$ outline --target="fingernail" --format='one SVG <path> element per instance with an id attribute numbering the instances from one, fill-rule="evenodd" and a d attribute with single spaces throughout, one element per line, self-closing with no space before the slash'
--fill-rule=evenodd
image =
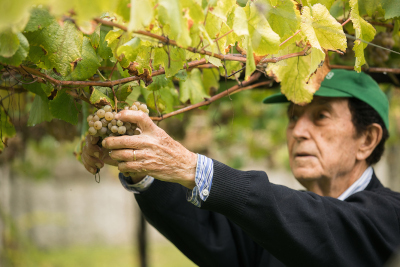
<path id="1" fill-rule="evenodd" d="M 104 147 L 106 143 L 106 142 L 105 138 L 102 142 L 102 146 Z"/>
<path id="2" fill-rule="evenodd" d="M 91 173 L 95 173 L 95 169 L 94 168 L 90 168 Z"/>
<path id="3" fill-rule="evenodd" d="M 98 158 L 99 158 L 99 152 L 94 152 L 94 156 Z"/>
<path id="4" fill-rule="evenodd" d="M 99 169 L 103 167 L 102 166 L 100 163 L 95 163 L 95 164 Z"/>

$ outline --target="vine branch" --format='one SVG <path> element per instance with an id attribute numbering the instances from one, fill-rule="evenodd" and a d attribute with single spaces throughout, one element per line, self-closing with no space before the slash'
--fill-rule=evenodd
<path id="1" fill-rule="evenodd" d="M 195 109 L 202 106 L 208 105 L 217 100 L 229 94 L 236 92 L 245 90 L 252 89 L 259 86 L 266 85 L 272 83 L 272 80 L 258 83 L 248 86 L 252 83 L 258 80 L 261 75 L 261 73 L 260 72 L 256 72 L 251 76 L 250 77 L 248 81 L 246 81 L 242 82 L 242 86 L 238 85 L 236 85 L 210 98 L 205 100 L 205 101 L 185 107 L 175 111 L 165 114 L 161 117 L 152 117 L 150 118 L 154 121 L 160 121 L 167 118 Z"/>

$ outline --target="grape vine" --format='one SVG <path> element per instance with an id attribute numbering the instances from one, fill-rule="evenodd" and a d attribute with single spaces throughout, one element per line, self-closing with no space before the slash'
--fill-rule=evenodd
<path id="1" fill-rule="evenodd" d="M 326 1 L 263 0 L 249 1 L 244 5 L 232 0 L 214 1 L 182 0 L 98 0 L 94 6 L 83 1 L 31 0 L 27 3 L 17 0 L 11 4 L 2 2 L 0 8 L 8 11 L 0 20 L 0 117 L 1 135 L 0 152 L 4 147 L 7 138 L 15 135 L 16 114 L 23 114 L 22 110 L 14 105 L 14 99 L 26 94 L 25 107 L 31 107 L 26 112 L 28 127 L 57 119 L 76 125 L 83 119 L 80 114 L 95 108 L 99 110 L 95 121 L 90 120 L 90 128 L 82 127 L 82 134 L 107 134 L 132 130 L 123 125 L 105 125 L 110 113 L 100 111 L 111 108 L 114 112 L 127 106 L 133 107 L 138 100 L 146 103 L 153 120 L 158 121 L 209 104 L 229 94 L 248 89 L 270 86 L 273 82 L 279 82 L 282 92 L 293 102 L 303 104 L 310 102 L 322 79 L 330 68 L 346 68 L 361 71 L 391 73 L 390 77 L 394 84 L 399 83 L 395 75 L 400 73 L 398 56 L 400 47 L 399 23 L 400 11 L 394 1 L 385 0 L 372 6 L 361 0 L 340 1 L 330 0 Z M 221 92 L 214 92 L 212 88 L 222 79 L 236 80 L 237 84 Z"/>

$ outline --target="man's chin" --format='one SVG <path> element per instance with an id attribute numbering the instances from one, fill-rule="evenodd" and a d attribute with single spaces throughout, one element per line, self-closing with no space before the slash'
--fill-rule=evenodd
<path id="1" fill-rule="evenodd" d="M 315 171 L 314 169 L 308 168 L 293 168 L 292 171 L 293 174 L 296 179 L 300 181 L 303 180 L 311 181 L 312 180 L 316 180 L 320 178 L 319 172 Z"/>

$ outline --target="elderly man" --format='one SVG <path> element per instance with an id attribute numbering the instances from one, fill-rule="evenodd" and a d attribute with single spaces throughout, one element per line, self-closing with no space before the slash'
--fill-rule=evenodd
<path id="1" fill-rule="evenodd" d="M 121 182 L 126 189 L 134 192 L 138 203 L 148 221 L 180 249 L 187 257 L 200 266 L 382 266 L 400 244 L 400 194 L 383 187 L 370 166 L 380 160 L 388 134 L 388 101 L 376 83 L 367 74 L 341 70 L 332 70 L 326 77 L 311 103 L 304 106 L 289 104 L 288 111 L 287 143 L 291 168 L 295 178 L 309 191 L 298 191 L 270 183 L 266 173 L 259 171 L 239 171 L 204 156 L 194 154 L 172 139 L 141 112 L 123 111 L 118 115 L 120 120 L 137 123 L 143 133 L 138 136 L 111 137 L 103 140 L 103 146 L 111 150 L 110 158 L 105 157 L 103 161 L 94 156 L 96 151 L 101 159 L 104 151 L 88 142 L 82 155 L 87 169 L 93 168 L 97 165 L 102 166 L 104 161 L 119 166 Z M 288 102 L 284 95 L 278 94 L 265 99 L 264 103 Z M 135 173 L 130 177 L 126 177 L 121 173 Z"/>

